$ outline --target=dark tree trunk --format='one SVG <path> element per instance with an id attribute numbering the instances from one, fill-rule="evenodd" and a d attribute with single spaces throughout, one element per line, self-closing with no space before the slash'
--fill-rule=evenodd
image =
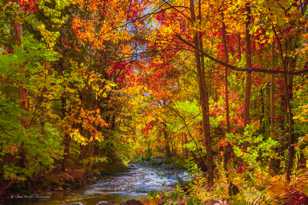
<path id="1" fill-rule="evenodd" d="M 246 18 L 247 18 L 246 21 L 245 29 L 246 29 L 245 33 L 246 53 L 246 66 L 248 69 L 252 68 L 252 57 L 251 38 L 250 32 L 251 20 L 251 9 L 249 4 L 247 4 L 246 7 L 246 13 L 247 11 Z M 249 124 L 250 120 L 250 109 L 251 89 L 251 84 L 252 84 L 251 80 L 252 76 L 251 71 L 248 71 L 246 74 L 245 96 L 244 111 L 244 123 L 245 125 Z"/>
<path id="2" fill-rule="evenodd" d="M 241 49 L 241 37 L 240 32 L 237 36 L 238 40 L 238 55 L 240 59 L 242 54 Z"/>
<path id="3" fill-rule="evenodd" d="M 19 102 L 20 106 L 23 110 L 27 111 L 29 110 L 29 106 L 28 93 L 27 89 L 22 86 L 19 86 Z M 16 21 L 13 24 L 13 33 L 15 44 L 18 46 L 22 45 L 21 44 L 23 32 L 23 28 L 22 24 Z M 24 146 L 23 142 L 20 146 L 19 151 L 20 158 L 19 161 L 18 165 L 24 168 L 26 167 L 26 151 L 24 147 Z M 27 118 L 23 116 L 22 116 L 20 120 L 21 124 L 24 128 L 27 128 L 29 123 Z M 25 74 L 25 67 L 23 66 L 20 68 L 22 73 Z M 11 51 L 14 52 L 13 48 Z M 19 1 L 16 2 L 19 3 Z"/>
<path id="4" fill-rule="evenodd" d="M 63 155 L 62 166 L 62 170 L 65 171 L 69 157 L 70 153 L 70 142 L 71 140 L 69 135 L 64 131 L 63 144 Z M 65 92 L 61 97 L 61 106 L 62 106 L 61 110 L 62 114 L 62 118 L 64 119 L 66 115 L 66 103 Z"/>
<path id="5" fill-rule="evenodd" d="M 229 71 L 228 67 L 225 66 L 225 73 L 224 77 L 225 89 L 225 98 L 226 122 L 226 131 L 227 133 L 230 132 L 230 120 L 229 101 L 229 90 L 228 79 Z M 227 43 L 227 39 L 226 26 L 224 20 L 224 16 L 223 12 L 221 13 L 222 17 L 222 39 L 224 50 L 224 59 L 225 63 L 229 63 L 229 53 Z M 224 154 L 224 167 L 227 172 L 227 165 L 230 158 L 230 156 L 232 152 L 232 148 L 230 144 L 228 143 L 229 144 L 225 147 Z"/>
<path id="6" fill-rule="evenodd" d="M 171 152 L 172 154 L 169 141 L 168 134 L 166 126 L 166 125 L 164 122 L 162 129 L 163 134 L 165 142 L 165 149 L 166 157 L 171 157 Z"/>
<path id="7" fill-rule="evenodd" d="M 285 112 L 286 130 L 288 138 L 288 156 L 286 166 L 287 164 L 286 173 L 286 177 L 287 181 L 290 181 L 294 164 L 295 152 L 295 148 L 294 148 L 296 141 L 296 137 L 294 131 L 294 125 L 292 107 L 291 103 L 293 96 L 293 76 L 289 75 L 288 71 L 290 66 L 291 68 L 296 65 L 296 60 L 290 57 L 286 57 L 287 51 L 289 49 L 295 49 L 292 45 L 292 39 L 287 40 L 285 43 L 286 52 L 284 54 L 284 51 L 282 47 L 282 43 L 276 33 L 276 35 L 279 47 L 280 55 L 284 71 L 283 79 L 284 81 L 284 104 Z"/>
<path id="8" fill-rule="evenodd" d="M 202 38 L 200 31 L 195 31 L 194 34 L 195 56 L 197 69 L 200 100 L 200 102 L 202 113 L 202 120 L 203 136 L 205 140 L 205 145 L 207 153 L 207 172 L 209 187 L 213 187 L 214 177 L 214 165 L 212 149 L 211 144 L 211 137 L 209 117 L 209 102 L 208 91 L 206 83 L 205 75 L 204 60 L 204 55 L 199 51 L 203 51 Z M 195 13 L 195 8 L 194 1 L 190 0 L 190 10 L 191 14 L 192 24 L 196 24 L 197 20 Z M 201 0 L 199 0 L 199 22 L 201 25 Z"/>
<path id="9" fill-rule="evenodd" d="M 296 138 L 294 132 L 294 125 L 292 108 L 290 103 L 293 97 L 292 87 L 293 85 L 293 77 L 286 74 L 284 75 L 285 87 L 285 92 L 286 98 L 285 96 L 286 103 L 285 101 L 286 105 L 287 124 L 288 140 L 288 158 L 287 169 L 287 173 L 286 177 L 289 182 L 291 177 L 293 166 L 294 166 L 295 150 L 294 146 L 296 141 Z M 287 69 L 288 68 L 284 69 L 287 70 Z"/>
<path id="10" fill-rule="evenodd" d="M 227 132 L 231 131 L 230 130 L 230 122 L 229 105 L 229 90 L 228 79 L 229 71 L 228 67 L 225 66 L 225 73 L 224 77 L 225 89 L 225 100 L 226 120 L 226 124 Z M 224 22 L 224 18 L 222 15 L 223 20 L 222 21 L 222 38 L 224 50 L 224 59 L 225 63 L 229 64 L 229 55 L 227 43 L 227 39 L 226 26 Z"/>
<path id="11" fill-rule="evenodd" d="M 270 89 L 270 136 L 273 137 L 274 123 L 274 119 L 275 101 L 274 97 L 275 91 L 275 84 L 274 86 L 275 81 L 274 74 L 271 74 Z M 272 66 L 273 70 L 276 65 L 276 60 L 275 47 L 275 43 L 273 43 L 272 50 Z"/>

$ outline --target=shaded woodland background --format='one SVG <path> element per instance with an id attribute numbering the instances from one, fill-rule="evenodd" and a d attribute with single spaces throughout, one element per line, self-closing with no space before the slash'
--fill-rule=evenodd
<path id="1" fill-rule="evenodd" d="M 233 197 L 229 187 L 237 187 L 241 199 L 248 199 L 254 193 L 270 200 L 300 201 L 307 193 L 308 176 L 307 171 L 308 139 L 307 128 L 307 71 L 307 0 L 301 0 L 197 0 L 120 0 L 22 0 L 16 1 L 0 0 L 0 186 L 0 195 L 13 190 L 34 189 L 36 182 L 44 180 L 43 187 L 62 186 L 75 181 L 83 181 L 87 177 L 124 168 L 129 162 L 160 157 L 170 158 L 191 171 L 195 177 L 191 186 L 191 196 L 199 200 Z"/>

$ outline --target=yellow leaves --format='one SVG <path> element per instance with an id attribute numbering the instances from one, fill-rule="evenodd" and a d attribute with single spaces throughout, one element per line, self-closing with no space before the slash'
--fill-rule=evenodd
<path id="1" fill-rule="evenodd" d="M 89 138 L 86 137 L 81 134 L 79 129 L 73 129 L 70 134 L 71 139 L 79 144 L 84 146 L 91 142 L 96 141 L 102 141 L 102 134 L 99 132 L 98 132 L 94 135 Z"/>
<path id="2" fill-rule="evenodd" d="M 58 32 L 52 32 L 46 29 L 45 25 L 43 24 L 39 24 L 41 25 L 37 26 L 38 31 L 40 32 L 43 37 L 43 38 L 46 43 L 48 47 L 48 48 L 52 49 L 55 45 L 57 41 L 58 37 L 59 39 L 60 33 Z"/>
<path id="3" fill-rule="evenodd" d="M 172 28 L 169 26 L 162 26 L 160 29 L 161 33 L 163 33 L 165 35 L 169 35 L 173 33 Z"/>
<path id="4" fill-rule="evenodd" d="M 107 97 L 108 93 L 112 90 L 117 86 L 116 83 L 112 82 L 113 81 L 105 80 L 104 78 L 101 74 L 90 70 L 85 68 L 81 68 L 78 70 L 78 74 L 81 79 L 83 79 L 85 87 L 87 87 L 87 89 L 90 89 L 95 95 L 96 99 L 101 99 Z"/>
<path id="5" fill-rule="evenodd" d="M 107 122 L 101 117 L 101 114 L 100 109 L 88 110 L 82 108 L 77 112 L 71 113 L 62 129 L 76 142 L 82 145 L 86 145 L 91 142 L 94 141 L 101 141 L 103 140 L 103 136 L 100 130 L 103 128 L 108 126 Z M 75 128 L 75 127 L 79 127 L 80 128 Z"/>
<path id="6" fill-rule="evenodd" d="M 306 122 L 307 124 L 308 120 L 308 104 L 304 104 L 306 105 L 303 105 L 298 108 L 299 110 L 299 111 L 293 118 L 294 120 L 298 120 L 300 122 L 304 123 Z"/>
<path id="7" fill-rule="evenodd" d="M 74 129 L 70 134 L 70 137 L 76 142 L 82 145 L 86 145 L 88 142 L 87 138 L 86 138 L 82 135 L 80 133 L 78 129 Z"/>

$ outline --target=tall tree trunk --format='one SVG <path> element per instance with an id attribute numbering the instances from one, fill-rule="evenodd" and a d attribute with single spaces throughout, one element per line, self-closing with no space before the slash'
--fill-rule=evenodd
<path id="1" fill-rule="evenodd" d="M 70 140 L 71 142 L 70 136 L 66 133 L 64 131 L 63 144 L 63 155 L 62 166 L 62 170 L 65 171 L 69 157 L 70 153 Z M 62 106 L 61 110 L 62 114 L 62 118 L 64 119 L 66 115 L 66 100 L 65 93 L 63 93 L 61 97 L 61 106 Z"/>
<path id="2" fill-rule="evenodd" d="M 69 135 L 67 134 L 65 134 L 63 140 L 64 151 L 63 156 L 62 167 L 62 169 L 64 172 L 67 167 L 68 162 L 70 154 L 70 145 L 71 139 Z"/>
<path id="3" fill-rule="evenodd" d="M 166 156 L 167 158 L 171 157 L 171 152 L 172 154 L 171 150 L 169 140 L 167 129 L 167 127 L 165 123 L 163 123 L 162 126 L 162 132 L 165 142 L 165 150 Z"/>
<path id="4" fill-rule="evenodd" d="M 26 111 L 29 110 L 29 106 L 28 93 L 27 89 L 20 85 L 19 88 L 19 103 L 21 108 Z M 13 24 L 13 32 L 14 40 L 16 45 L 19 46 L 21 45 L 23 29 L 22 24 L 16 20 L 15 20 Z M 20 146 L 19 151 L 20 149 L 20 156 L 19 165 L 24 168 L 26 167 L 26 155 L 25 150 L 23 142 Z M 25 128 L 27 128 L 28 124 L 28 118 L 27 120 L 24 116 L 20 118 L 21 125 Z M 25 73 L 25 67 L 23 66 L 20 68 L 22 73 Z M 17 4 L 19 4 L 19 1 L 17 1 Z M 14 52 L 13 50 L 12 48 L 12 52 Z"/>
<path id="5" fill-rule="evenodd" d="M 17 46 L 21 45 L 23 28 L 21 23 L 19 23 L 16 19 L 13 24 L 13 32 L 14 40 Z M 21 108 L 28 111 L 29 107 L 28 93 L 27 89 L 22 86 L 20 86 L 19 90 L 20 104 Z M 25 128 L 27 126 L 26 123 L 26 122 L 23 118 L 22 123 L 22 124 Z M 25 72 L 25 68 L 23 66 L 21 69 L 21 72 Z M 17 5 L 19 2 L 20 1 L 17 1 Z M 13 50 L 12 51 L 13 53 Z"/>
<path id="6" fill-rule="evenodd" d="M 288 138 L 288 157 L 287 162 L 286 177 L 287 181 L 290 181 L 293 167 L 294 166 L 295 150 L 294 146 L 296 142 L 296 137 L 294 133 L 294 127 L 293 114 L 292 110 L 291 101 L 293 97 L 293 77 L 288 74 L 289 69 L 288 68 L 293 66 L 297 62 L 296 61 L 290 58 L 284 56 L 287 56 L 287 51 L 285 54 L 283 51 L 282 43 L 276 33 L 276 35 L 279 47 L 281 61 L 282 61 L 284 72 L 283 79 L 284 77 L 284 100 L 285 116 L 287 127 L 286 129 Z M 289 48 L 289 44 L 292 40 L 290 39 L 285 42 L 286 46 L 285 45 L 286 50 Z"/>
<path id="7" fill-rule="evenodd" d="M 238 42 L 238 55 L 240 59 L 242 54 L 241 49 L 241 36 L 239 32 L 237 35 L 238 40 L 237 38 Z"/>
<path id="8" fill-rule="evenodd" d="M 226 129 L 228 133 L 230 130 L 230 121 L 229 104 L 229 98 L 228 79 L 229 71 L 228 67 L 225 66 L 225 73 L 224 77 L 225 89 L 225 99 L 226 121 Z M 222 38 L 224 50 L 224 59 L 225 63 L 229 64 L 229 55 L 227 43 L 226 24 L 225 26 L 223 14 L 222 15 Z"/>
<path id="9" fill-rule="evenodd" d="M 285 87 L 284 85 L 285 99 L 286 115 L 287 123 L 288 143 L 288 154 L 287 171 L 286 178 L 289 182 L 290 180 L 294 163 L 295 153 L 295 149 L 294 147 L 296 139 L 295 137 L 294 130 L 293 111 L 292 113 L 291 101 L 293 96 L 292 91 L 293 81 L 293 77 L 291 76 L 287 73 L 288 69 L 287 67 L 287 63 L 285 61 L 284 66 L 285 73 L 284 75 L 284 79 Z"/>
<path id="10" fill-rule="evenodd" d="M 294 146 L 295 142 L 294 128 L 293 115 L 290 100 L 291 102 L 292 96 L 292 82 L 293 78 L 286 73 L 284 74 L 285 92 L 285 98 L 287 123 L 288 141 L 288 154 L 287 173 L 286 178 L 289 182 L 291 177 L 294 162 L 295 152 Z M 287 73 L 287 68 L 285 65 L 285 70 Z"/>
<path id="11" fill-rule="evenodd" d="M 269 136 L 272 138 L 275 137 L 274 134 L 275 123 L 274 119 L 275 111 L 275 97 L 274 99 L 275 91 L 275 79 L 274 74 L 271 74 L 270 83 L 270 87 L 269 106 L 269 112 L 270 120 L 269 118 L 270 126 L 270 132 Z M 281 159 L 272 159 L 270 165 L 271 170 L 273 174 L 274 175 L 280 174 L 279 173 L 281 169 L 280 170 Z M 277 57 L 276 51 L 275 42 L 273 42 L 272 49 L 272 69 L 274 69 L 276 67 Z M 277 148 L 276 147 L 276 152 L 279 153 L 281 152 L 281 147 Z"/>
<path id="12" fill-rule="evenodd" d="M 274 103 L 275 105 L 274 96 L 274 84 L 275 78 L 274 80 L 274 75 L 272 72 L 271 76 L 270 89 L 270 136 L 273 137 L 274 123 Z M 276 60 L 275 49 L 275 45 L 273 42 L 272 51 L 272 66 L 273 70 L 276 64 L 275 62 Z"/>
<path id="13" fill-rule="evenodd" d="M 228 79 L 229 71 L 228 67 L 225 66 L 224 80 L 225 86 L 225 98 L 226 122 L 226 132 L 229 133 L 230 131 L 230 120 L 229 101 L 229 90 Z M 221 14 L 222 16 L 222 39 L 224 50 L 224 59 L 225 63 L 229 64 L 229 55 L 227 43 L 227 39 L 226 26 L 224 21 L 224 17 L 223 10 Z M 227 165 L 231 155 L 232 149 L 231 145 L 228 143 L 229 144 L 225 147 L 224 154 L 224 167 L 227 172 Z"/>
<path id="14" fill-rule="evenodd" d="M 247 4 L 246 7 L 246 13 L 247 11 L 246 18 L 245 33 L 246 53 L 246 66 L 249 70 L 252 66 L 252 57 L 251 38 L 250 32 L 251 18 L 251 9 L 249 4 Z M 245 96 L 244 113 L 244 123 L 245 125 L 249 124 L 250 120 L 250 109 L 251 89 L 251 83 L 252 85 L 251 78 L 251 71 L 248 71 L 246 74 Z"/>
<path id="15" fill-rule="evenodd" d="M 202 112 L 202 120 L 203 136 L 205 140 L 205 145 L 207 153 L 207 157 L 208 175 L 208 179 L 209 187 L 213 187 L 214 177 L 214 166 L 213 155 L 211 145 L 211 137 L 209 117 L 209 101 L 208 92 L 206 84 L 204 64 L 204 57 L 200 51 L 203 50 L 202 39 L 201 33 L 198 31 L 194 31 L 193 40 L 194 38 L 195 51 L 196 67 L 197 65 L 198 82 L 200 99 L 200 103 Z M 194 27 L 197 20 L 195 13 L 195 9 L 194 0 L 190 0 L 190 10 L 191 14 L 192 24 Z M 199 0 L 199 22 L 201 25 L 201 0 Z"/>

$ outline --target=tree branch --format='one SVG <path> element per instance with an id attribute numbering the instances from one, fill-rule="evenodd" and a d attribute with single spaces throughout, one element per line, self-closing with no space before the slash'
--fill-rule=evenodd
<path id="1" fill-rule="evenodd" d="M 227 67 L 231 69 L 230 70 L 238 72 L 253 72 L 260 73 L 279 74 L 285 74 L 286 72 L 282 70 L 276 70 L 269 68 L 252 68 L 254 67 L 248 68 L 239 67 L 232 65 L 231 65 L 223 61 L 218 59 L 211 55 L 205 52 L 204 50 L 200 51 L 200 49 L 196 48 L 193 44 L 178 34 L 175 36 L 184 43 L 194 49 L 196 49 L 200 52 L 206 57 L 211 60 L 217 63 Z M 306 64 L 304 69 L 302 70 L 292 71 L 288 71 L 287 74 L 292 75 L 297 75 L 308 74 L 308 68 L 306 65 L 308 64 Z"/>

